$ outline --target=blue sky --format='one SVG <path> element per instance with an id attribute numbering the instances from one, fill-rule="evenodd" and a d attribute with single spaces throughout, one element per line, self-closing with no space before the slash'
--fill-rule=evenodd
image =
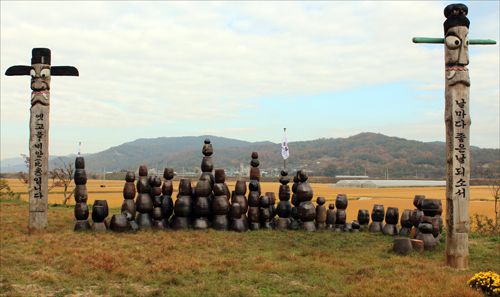
<path id="1" fill-rule="evenodd" d="M 444 51 L 442 45 L 412 44 L 412 36 L 443 37 L 443 9 L 449 2 L 434 1 L 402 2 L 391 1 L 271 2 L 130 2 L 111 1 L 23 2 L 1 1 L 1 72 L 13 65 L 29 65 L 32 47 L 49 47 L 52 51 L 52 65 L 74 65 L 80 70 L 80 77 L 52 77 L 51 89 L 50 155 L 66 155 L 77 152 L 81 140 L 83 153 L 93 153 L 140 138 L 204 135 L 208 134 L 250 141 L 280 142 L 285 126 L 289 142 L 334 137 L 347 137 L 363 132 L 372 132 L 422 141 L 444 141 Z M 500 144 L 499 93 L 500 53 L 498 44 L 470 46 L 471 106 L 471 144 L 485 148 L 498 148 Z M 1 81 L 1 160 L 28 153 L 30 92 L 29 77 L 3 77 Z M 499 1 L 469 1 L 470 38 L 500 40 Z"/>

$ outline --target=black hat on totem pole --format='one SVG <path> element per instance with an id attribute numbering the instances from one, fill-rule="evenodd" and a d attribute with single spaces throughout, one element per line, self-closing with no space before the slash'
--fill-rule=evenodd
<path id="1" fill-rule="evenodd" d="M 32 51 L 32 56 L 31 63 L 34 64 L 40 63 L 42 64 L 46 64 L 50 65 L 51 63 L 51 50 L 47 48 L 33 48 Z"/>
<path id="2" fill-rule="evenodd" d="M 444 10 L 444 14 L 447 19 L 444 23 L 444 34 L 451 28 L 457 26 L 465 26 L 469 29 L 470 22 L 467 17 L 468 11 L 468 7 L 463 4 L 451 4 L 446 6 Z"/>

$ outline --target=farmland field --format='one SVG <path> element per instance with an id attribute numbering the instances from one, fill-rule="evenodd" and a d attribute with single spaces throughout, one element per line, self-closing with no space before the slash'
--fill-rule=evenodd
<path id="1" fill-rule="evenodd" d="M 349 200 L 349 204 L 347 210 L 347 217 L 350 221 L 356 218 L 359 209 L 367 209 L 371 212 L 374 204 L 381 204 L 386 207 L 398 207 L 401 214 L 404 209 L 414 209 L 413 202 L 414 195 L 424 195 L 429 198 L 434 198 L 442 200 L 443 206 L 443 210 L 446 206 L 445 187 L 408 187 L 386 188 L 342 188 L 328 187 L 328 184 L 315 184 L 311 183 L 314 193 L 313 203 L 317 197 L 325 197 L 326 201 L 326 206 L 331 203 L 335 203 L 335 199 L 338 194 L 346 194 Z M 123 200 L 122 192 L 125 181 L 118 181 L 114 180 L 106 181 L 106 187 L 101 187 L 103 182 L 98 180 L 89 180 L 87 184 L 89 195 L 88 203 L 92 204 L 95 199 L 106 199 L 110 207 L 121 207 Z M 494 202 L 487 186 L 470 186 L 471 200 L 469 204 L 469 214 L 484 214 L 491 218 L 494 217 Z M 12 179 L 7 180 L 13 191 L 26 194 L 21 195 L 21 200 L 28 201 L 27 188 L 22 185 L 18 180 Z M 54 203 L 61 204 L 63 200 L 62 188 L 54 188 L 49 194 L 49 203 Z M 279 188 L 280 183 L 261 183 L 262 193 L 269 192 L 273 192 L 277 193 Z M 174 180 L 174 202 L 178 186 L 178 182 Z M 228 182 L 229 189 L 234 189 L 235 182 Z M 74 205 L 74 199 L 71 198 L 68 203 Z M 442 218 L 446 215 L 444 210 Z"/>

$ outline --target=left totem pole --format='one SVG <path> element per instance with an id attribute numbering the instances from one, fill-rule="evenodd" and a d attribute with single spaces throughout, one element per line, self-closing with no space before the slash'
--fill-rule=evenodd
<path id="1" fill-rule="evenodd" d="M 47 48 L 33 48 L 32 53 L 31 66 L 18 65 L 9 67 L 5 74 L 9 76 L 31 75 L 31 86 L 32 92 L 31 97 L 30 120 L 30 137 L 29 144 L 30 156 L 29 179 L 29 219 L 28 224 L 29 234 L 43 233 L 47 227 L 48 223 L 47 212 L 48 192 L 49 152 L 49 124 L 50 102 L 50 88 L 51 76 L 79 76 L 77 68 L 70 66 L 55 66 L 51 67 L 51 51 Z"/>

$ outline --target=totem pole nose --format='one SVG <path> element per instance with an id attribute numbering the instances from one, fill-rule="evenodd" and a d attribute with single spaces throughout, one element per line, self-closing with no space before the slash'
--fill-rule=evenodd
<path id="1" fill-rule="evenodd" d="M 459 57 L 458 64 L 463 65 L 468 65 L 469 63 L 469 59 L 468 50 L 462 46 L 461 50 L 460 51 Z"/>
<path id="2" fill-rule="evenodd" d="M 41 80 L 43 79 L 39 78 L 35 78 L 34 80 L 33 78 L 32 89 L 32 90 L 39 91 L 44 90 L 48 90 L 48 87 L 46 83 Z"/>

